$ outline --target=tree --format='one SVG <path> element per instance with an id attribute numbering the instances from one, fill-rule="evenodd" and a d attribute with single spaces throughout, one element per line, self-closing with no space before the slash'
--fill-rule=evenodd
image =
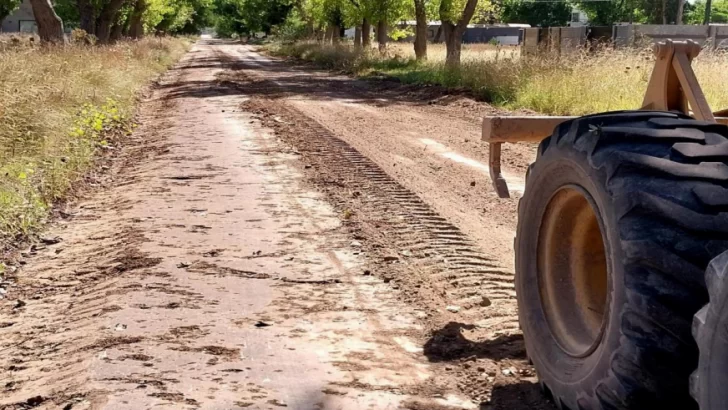
<path id="1" fill-rule="evenodd" d="M 112 26 L 116 21 L 119 15 L 119 13 L 126 0 L 109 0 L 103 5 L 96 23 L 96 36 L 99 42 L 103 44 L 108 43 L 110 39 Z"/>
<path id="2" fill-rule="evenodd" d="M 146 0 L 137 0 L 134 7 L 129 23 L 128 36 L 132 38 L 141 38 L 144 34 L 144 27 L 142 18 L 147 8 L 147 4 Z"/>
<path id="3" fill-rule="evenodd" d="M 619 22 L 631 21 L 634 7 L 630 7 L 631 0 L 603 1 L 596 2 L 585 0 L 576 0 L 574 3 L 578 8 L 587 14 L 590 24 L 597 25 L 612 25 Z"/>
<path id="4" fill-rule="evenodd" d="M 684 16 L 684 10 L 685 0 L 678 0 L 678 8 L 676 20 L 676 24 L 681 25 L 683 24 Z"/>
<path id="5" fill-rule="evenodd" d="M 17 9 L 21 2 L 21 0 L 0 0 L 0 22 Z"/>
<path id="6" fill-rule="evenodd" d="M 65 43 L 65 39 L 63 29 L 63 24 L 61 20 L 55 12 L 49 0 L 30 0 L 31 5 L 36 23 L 37 24 L 38 34 L 42 42 L 47 43 Z"/>
<path id="7" fill-rule="evenodd" d="M 286 19 L 293 6 L 290 0 L 214 0 L 215 23 L 217 34 L 224 36 L 236 35 L 243 36 L 250 36 L 258 32 L 271 33 L 273 27 L 283 23 Z"/>
<path id="8" fill-rule="evenodd" d="M 693 3 L 687 3 L 686 6 L 685 20 L 687 24 L 703 24 L 705 18 L 707 5 L 706 0 L 698 0 Z M 728 23 L 728 0 L 713 0 L 711 6 L 712 11 L 710 19 L 712 23 L 724 24 Z"/>
<path id="9" fill-rule="evenodd" d="M 571 16 L 571 4 L 560 2 L 526 2 L 518 0 L 505 0 L 502 6 L 502 18 L 505 23 L 524 23 L 536 27 L 563 26 L 568 22 Z"/>
<path id="10" fill-rule="evenodd" d="M 450 67 L 459 66 L 460 62 L 462 43 L 462 38 L 475 11 L 479 0 L 441 0 L 439 11 L 442 28 L 446 44 L 446 65 Z M 464 7 L 461 6 L 463 1 L 465 1 Z"/>
<path id="11" fill-rule="evenodd" d="M 416 30 L 414 46 L 415 53 L 417 60 L 427 60 L 427 44 L 428 22 L 425 0 L 414 0 L 415 13 L 416 19 Z"/>

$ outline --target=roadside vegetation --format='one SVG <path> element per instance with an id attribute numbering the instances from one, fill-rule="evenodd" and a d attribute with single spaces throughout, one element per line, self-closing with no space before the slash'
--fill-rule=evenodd
<path id="1" fill-rule="evenodd" d="M 26 38 L 1 36 L 0 44 L 0 243 L 34 232 L 44 223 L 54 202 L 68 196 L 77 181 L 93 166 L 96 155 L 101 151 L 114 149 L 113 138 L 130 132 L 133 127 L 132 116 L 139 91 L 153 78 L 174 63 L 184 54 L 191 42 L 183 38 L 150 38 L 104 46 L 68 45 L 61 47 L 40 47 Z"/>
<path id="2" fill-rule="evenodd" d="M 550 115 L 577 115 L 621 109 L 633 109 L 640 106 L 654 62 L 651 50 L 621 50 L 607 49 L 591 53 L 576 54 L 560 58 L 542 57 L 521 58 L 518 48 L 504 48 L 486 45 L 464 45 L 460 67 L 448 67 L 445 59 L 446 51 L 443 45 L 431 44 L 428 61 L 417 61 L 410 44 L 394 44 L 386 54 L 363 50 L 347 44 L 332 45 L 309 41 L 303 42 L 270 44 L 265 48 L 274 55 L 294 58 L 311 62 L 323 68 L 340 71 L 359 76 L 390 76 L 408 84 L 437 85 L 472 93 L 477 98 L 508 109 L 527 109 Z M 728 53 L 704 51 L 693 64 L 710 104 L 715 109 L 728 107 Z"/>

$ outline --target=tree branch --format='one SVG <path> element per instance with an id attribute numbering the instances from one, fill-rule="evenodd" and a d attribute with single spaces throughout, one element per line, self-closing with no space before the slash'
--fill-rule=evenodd
<path id="1" fill-rule="evenodd" d="M 479 0 L 468 0 L 461 17 L 458 23 L 457 22 L 456 30 L 459 34 L 464 33 L 473 16 Z"/>

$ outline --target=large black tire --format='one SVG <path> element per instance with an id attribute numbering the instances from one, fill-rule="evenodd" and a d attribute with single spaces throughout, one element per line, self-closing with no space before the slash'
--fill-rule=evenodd
<path id="1" fill-rule="evenodd" d="M 698 352 L 690 331 L 693 315 L 708 301 L 703 272 L 711 259 L 728 248 L 728 141 L 728 127 L 694 120 L 681 114 L 637 111 L 607 113 L 580 118 L 558 126 L 553 135 L 540 144 L 537 160 L 529 169 L 525 193 L 520 203 L 516 243 L 516 284 L 520 321 L 528 353 L 543 387 L 561 409 L 689 409 L 697 407 L 689 392 L 689 377 L 697 364 Z M 571 217 L 568 211 L 558 218 L 547 218 L 566 192 L 581 194 L 595 215 L 593 223 L 602 239 L 584 234 L 588 229 L 576 229 L 583 240 L 559 241 L 559 235 L 548 232 L 564 232 Z M 587 272 L 578 286 L 549 278 L 562 274 L 547 262 L 577 267 Z M 603 283 L 584 285 L 585 278 L 600 276 L 593 272 L 603 265 Z M 564 253 L 563 249 L 592 249 L 585 259 L 576 252 Z M 580 327 L 571 332 L 569 327 L 576 322 Z"/>
<path id="2" fill-rule="evenodd" d="M 701 410 L 723 410 L 728 409 L 728 251 L 711 261 L 705 276 L 710 302 L 696 314 L 693 323 L 693 333 L 699 349 L 700 354 L 698 367 L 691 377 L 691 393 L 699 405 Z"/>

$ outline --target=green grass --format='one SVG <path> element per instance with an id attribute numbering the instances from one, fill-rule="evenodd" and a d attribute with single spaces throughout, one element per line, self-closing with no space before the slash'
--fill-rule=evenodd
<path id="1" fill-rule="evenodd" d="M 75 45 L 63 47 L 41 48 L 25 39 L 0 37 L 0 244 L 37 231 L 46 220 L 53 203 L 67 197 L 75 183 L 92 167 L 97 153 L 109 145 L 108 138 L 129 133 L 132 127 L 131 119 L 140 89 L 158 74 L 164 71 L 184 54 L 191 43 L 189 39 L 151 38 L 135 42 L 124 42 L 111 46 L 94 47 Z"/>
<path id="2" fill-rule="evenodd" d="M 428 62 L 415 62 L 411 44 L 392 44 L 387 54 L 383 56 L 374 51 L 358 51 L 346 44 L 335 46 L 311 42 L 300 42 L 293 44 L 274 44 L 266 47 L 274 55 L 292 57 L 312 62 L 324 68 L 339 70 L 358 76 L 381 75 L 396 77 L 406 84 L 431 84 L 470 91 L 475 97 L 507 109 L 526 109 L 550 115 L 577 115 L 623 109 L 634 109 L 640 107 L 654 62 L 651 51 L 621 50 L 606 49 L 592 54 L 575 54 L 570 56 L 521 58 L 518 48 L 500 48 L 488 45 L 464 45 L 461 68 L 449 70 L 444 63 L 445 50 L 443 45 L 430 45 Z M 708 99 L 714 109 L 728 108 L 728 54 L 706 51 L 695 60 L 694 67 Z"/>

